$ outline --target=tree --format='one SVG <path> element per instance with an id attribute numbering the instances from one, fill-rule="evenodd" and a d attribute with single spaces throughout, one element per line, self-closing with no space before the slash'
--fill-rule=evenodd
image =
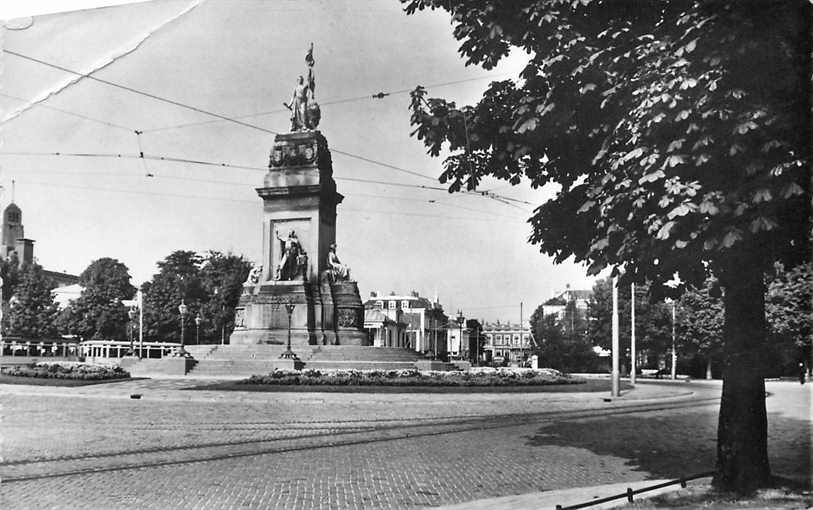
<path id="1" fill-rule="evenodd" d="M 677 334 L 679 351 L 684 354 L 700 356 L 706 361 L 706 378 L 711 378 L 712 363 L 719 358 L 722 353 L 723 343 L 723 329 L 724 321 L 723 304 L 719 296 L 717 281 L 710 277 L 703 287 L 689 289 L 681 296 L 677 309 Z"/>
<path id="2" fill-rule="evenodd" d="M 127 266 L 114 258 L 101 258 L 92 262 L 80 275 L 79 283 L 83 288 L 79 297 L 63 310 L 58 321 L 60 331 L 64 334 L 74 334 L 86 339 L 126 339 L 127 335 L 126 325 L 128 321 L 127 309 L 121 301 L 133 298 L 136 289 L 130 282 L 131 278 Z"/>
<path id="3" fill-rule="evenodd" d="M 205 301 L 207 295 L 202 285 L 199 267 L 203 259 L 196 252 L 179 250 L 172 253 L 157 264 L 159 272 L 153 276 L 152 280 L 143 284 L 142 289 L 144 296 L 144 336 L 161 341 L 181 342 L 181 318 L 178 308 L 183 301 L 187 306 L 188 312 L 185 318 L 185 328 L 191 328 L 193 321 L 200 308 L 201 301 Z"/>
<path id="4" fill-rule="evenodd" d="M 159 270 L 152 280 L 143 285 L 144 299 L 145 335 L 167 341 L 180 341 L 180 315 L 178 309 L 182 299 L 188 309 L 185 326 L 191 331 L 196 327 L 194 320 L 200 314 L 201 319 L 200 335 L 202 343 L 210 342 L 219 343 L 222 334 L 228 336 L 233 329 L 234 310 L 242 293 L 242 284 L 246 281 L 252 264 L 242 256 L 211 251 L 203 255 L 190 251 L 175 251 L 158 264 Z"/>
<path id="5" fill-rule="evenodd" d="M 810 370 L 811 344 L 811 324 L 813 324 L 813 313 L 811 309 L 811 299 L 813 292 L 813 264 L 807 263 L 789 269 L 779 266 L 769 283 L 766 299 L 767 320 L 770 328 L 770 336 L 775 355 L 775 360 L 784 366 L 782 372 L 786 373 L 795 368 L 798 362 L 805 362 Z"/>
<path id="6" fill-rule="evenodd" d="M 247 278 L 252 266 L 251 262 L 241 255 L 225 254 L 215 251 L 211 251 L 206 254 L 200 271 L 200 275 L 203 287 L 207 293 L 208 298 L 201 308 L 201 314 L 204 319 L 201 335 L 208 342 L 219 343 L 221 335 L 227 337 L 233 332 L 235 309 L 243 290 L 243 284 Z"/>
<path id="7" fill-rule="evenodd" d="M 650 282 L 653 295 L 681 292 L 686 284 L 700 285 L 710 269 L 724 288 L 724 379 L 718 426 L 718 465 L 714 482 L 718 487 L 746 492 L 771 482 L 768 460 L 764 381 L 758 358 L 766 338 L 764 273 L 778 260 L 791 266 L 808 259 L 809 219 L 810 4 L 804 1 L 606 2 L 595 0 L 520 0 L 513 2 L 462 0 L 401 0 L 408 15 L 425 8 L 448 10 L 466 62 L 492 69 L 514 46 L 530 55 L 519 81 L 492 82 L 476 106 L 461 107 L 442 99 L 428 99 L 422 86 L 413 90 L 411 108 L 414 133 L 435 157 L 444 149 L 449 150 L 440 179 L 452 190 L 475 189 L 485 175 L 517 184 L 525 176 L 535 188 L 550 183 L 559 185 L 559 193 L 534 211 L 530 241 L 559 262 L 572 257 L 587 264 L 590 275 L 610 266 L 623 284 Z M 677 274 L 683 284 L 673 290 L 663 285 Z"/>
<path id="8" fill-rule="evenodd" d="M 486 337 L 483 331 L 483 327 L 479 320 L 475 319 L 467 319 L 465 323 L 465 327 L 468 332 L 467 339 L 467 345 L 466 350 L 468 351 L 469 361 L 473 363 L 479 363 L 479 360 L 483 353 L 486 342 Z"/>
<path id="9" fill-rule="evenodd" d="M 53 337 L 56 333 L 55 321 L 57 310 L 51 291 L 54 285 L 38 264 L 25 264 L 20 272 L 20 281 L 12 298 L 8 318 L 8 333 L 13 336 L 19 336 L 25 338 L 42 338 Z"/>
<path id="10" fill-rule="evenodd" d="M 588 339 L 586 334 L 576 335 L 569 334 L 568 328 L 569 320 L 558 321 L 556 315 L 551 314 L 545 315 L 541 304 L 533 313 L 530 320 L 533 334 L 537 342 L 532 351 L 539 356 L 539 362 L 544 366 L 566 372 L 595 370 L 597 358 Z"/>
<path id="11" fill-rule="evenodd" d="M 657 363 L 671 346 L 671 307 L 659 300 L 652 302 L 649 297 L 649 284 L 636 285 L 635 313 L 636 317 L 636 351 L 647 355 L 648 364 Z M 589 326 L 588 333 L 592 344 L 607 349 L 611 349 L 612 321 L 612 278 L 596 280 L 593 289 L 593 295 L 588 305 Z M 627 353 L 631 348 L 631 287 L 627 285 L 618 287 L 619 339 L 621 353 Z"/>

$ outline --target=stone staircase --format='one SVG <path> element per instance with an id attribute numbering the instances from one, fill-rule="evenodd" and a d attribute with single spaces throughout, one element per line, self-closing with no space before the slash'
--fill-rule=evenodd
<path id="1" fill-rule="evenodd" d="M 415 362 L 425 358 L 419 353 L 406 349 L 359 346 L 293 346 L 292 349 L 304 364 L 304 369 L 347 369 L 386 370 L 415 368 Z M 197 362 L 189 374 L 196 377 L 229 378 L 239 378 L 270 373 L 274 368 L 273 364 L 285 350 L 285 345 L 265 344 L 252 345 L 194 346 L 208 349 L 195 350 L 193 354 Z"/>

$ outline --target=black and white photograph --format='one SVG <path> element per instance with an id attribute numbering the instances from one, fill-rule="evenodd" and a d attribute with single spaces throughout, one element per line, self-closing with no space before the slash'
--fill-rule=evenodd
<path id="1" fill-rule="evenodd" d="M 813 509 L 813 330 L 813 226 L 811 216 L 813 1 L 798 0 L 8 0 L 0 6 L 0 506 L 8 510 L 268 509 L 302 510 L 387 509 L 504 510 L 603 508 Z"/>

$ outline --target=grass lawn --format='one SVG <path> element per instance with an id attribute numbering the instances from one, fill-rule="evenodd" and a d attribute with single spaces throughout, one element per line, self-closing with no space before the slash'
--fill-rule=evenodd
<path id="1" fill-rule="evenodd" d="M 793 482 L 785 483 L 780 482 L 777 488 L 759 490 L 756 494 L 749 496 L 738 496 L 730 494 L 716 492 L 711 486 L 710 482 L 703 482 L 696 485 L 690 483 L 689 487 L 648 499 L 638 500 L 628 507 L 638 510 L 650 510 L 668 508 L 700 508 L 712 510 L 757 509 L 805 509 L 813 506 L 813 493 L 808 486 Z"/>
<path id="2" fill-rule="evenodd" d="M 0 384 L 26 385 L 45 386 L 70 387 L 74 387 L 99 384 L 111 383 L 135 380 L 135 378 L 125 378 L 102 380 L 65 379 L 53 378 L 28 377 L 24 376 L 11 376 L 4 374 L 0 374 Z"/>
<path id="3" fill-rule="evenodd" d="M 408 386 L 336 385 L 332 386 L 318 385 L 282 385 L 260 384 L 239 384 L 239 380 L 198 386 L 184 389 L 191 390 L 246 391 L 265 392 L 317 392 L 364 393 L 512 393 L 547 392 L 552 393 L 575 392 L 610 392 L 610 379 L 587 379 L 582 383 L 578 383 L 513 386 Z M 622 383 L 622 389 L 629 389 L 630 386 Z"/>

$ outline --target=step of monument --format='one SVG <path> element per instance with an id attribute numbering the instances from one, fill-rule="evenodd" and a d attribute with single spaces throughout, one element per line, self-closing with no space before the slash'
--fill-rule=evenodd
<path id="1" fill-rule="evenodd" d="M 318 361 L 310 360 L 305 362 L 304 369 L 328 370 L 343 369 L 366 370 L 398 370 L 415 368 L 414 362 L 394 361 L 338 361 L 334 360 L 326 361 Z"/>

